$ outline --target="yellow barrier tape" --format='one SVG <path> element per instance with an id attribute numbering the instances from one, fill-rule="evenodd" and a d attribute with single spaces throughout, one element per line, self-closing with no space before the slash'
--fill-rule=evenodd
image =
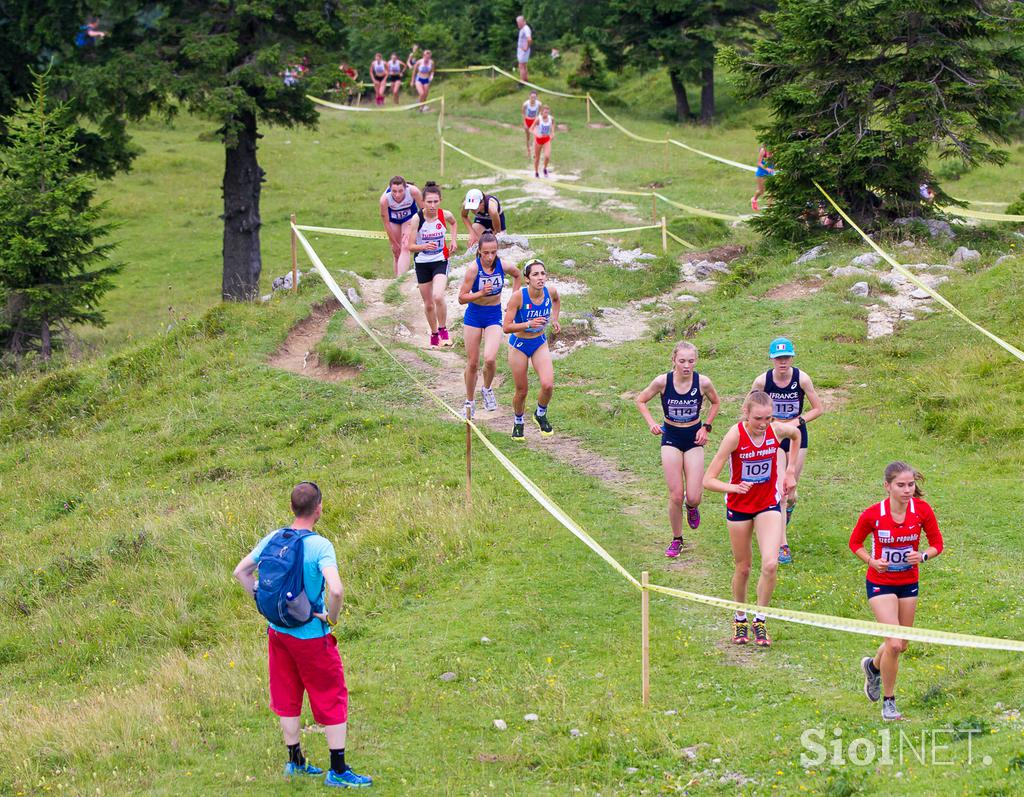
<path id="1" fill-rule="evenodd" d="M 924 628 L 884 624 L 873 621 L 818 614 L 769 606 L 763 607 L 689 592 L 679 589 L 650 584 L 648 590 L 669 595 L 693 602 L 727 610 L 762 614 L 780 620 L 827 629 L 871 636 L 884 636 L 954 646 L 1013 651 L 1024 651 L 1024 641 L 980 636 Z"/>
<path id="2" fill-rule="evenodd" d="M 1010 222 L 1024 222 L 1024 215 L 1004 214 L 976 210 L 951 206 L 943 206 L 938 209 L 947 214 L 965 218 L 984 220 Z"/>
<path id="3" fill-rule="evenodd" d="M 552 90 L 530 82 L 522 80 L 515 75 L 491 64 L 491 68 L 496 72 L 516 82 L 544 93 L 571 99 L 587 99 L 587 95 L 573 94 Z"/>
<path id="4" fill-rule="evenodd" d="M 633 133 L 627 129 L 614 119 L 606 112 L 603 109 L 592 96 L 588 94 L 589 101 L 596 110 L 618 130 L 627 136 L 637 141 L 654 144 L 667 144 L 669 139 L 650 139 Z"/>
<path id="5" fill-rule="evenodd" d="M 660 229 L 660 224 L 647 225 L 606 229 L 549 233 L 517 233 L 528 238 L 558 238 L 581 237 L 605 235 Z M 382 230 L 367 230 L 300 225 L 295 225 L 299 230 L 324 234 L 349 237 L 376 239 L 387 239 L 387 234 Z M 460 233 L 458 236 L 459 240 L 469 240 L 469 234 Z"/>
<path id="6" fill-rule="evenodd" d="M 696 250 L 698 247 L 675 234 L 670 230 L 666 230 L 667 236 L 671 238 L 681 245 L 692 250 Z"/>
<path id="7" fill-rule="evenodd" d="M 973 321 L 931 287 L 920 280 L 918 276 L 896 261 L 867 235 L 860 228 L 818 183 L 814 180 L 814 184 L 846 222 L 882 257 L 892 266 L 894 270 L 901 274 L 914 284 L 928 292 L 933 298 L 961 319 L 985 335 L 1019 359 L 1024 361 L 1024 352 L 990 332 L 986 329 Z"/>
<path id="8" fill-rule="evenodd" d="M 426 396 L 461 423 L 466 423 L 475 435 L 499 462 L 544 509 L 635 587 L 642 590 L 643 586 L 606 550 L 488 439 L 474 422 L 466 418 L 437 395 L 411 370 L 395 356 L 380 338 L 363 320 L 298 227 L 293 224 L 291 228 L 319 274 L 345 310 L 362 329 Z M 920 628 L 889 625 L 870 621 L 786 609 L 779 607 L 764 607 L 688 592 L 680 589 L 650 584 L 649 590 L 705 605 L 734 611 L 759 612 L 777 619 L 822 628 L 874 636 L 886 636 L 954 646 L 1014 651 L 1024 651 L 1024 641 L 979 636 Z"/>
<path id="9" fill-rule="evenodd" d="M 476 65 L 460 68 L 449 68 L 435 69 L 435 73 L 460 73 L 476 71 L 491 70 L 493 66 L 489 65 Z"/>
<path id="10" fill-rule="evenodd" d="M 751 172 L 756 172 L 756 167 L 721 157 L 698 149 L 677 140 L 669 138 L 669 143 L 699 155 L 722 163 L 728 165 Z"/>
<path id="11" fill-rule="evenodd" d="M 997 202 L 993 201 L 984 201 L 960 198 L 953 198 L 960 202 L 964 202 L 973 205 L 996 207 L 1006 207 L 1011 203 L 1008 201 Z"/>
<path id="12" fill-rule="evenodd" d="M 654 197 L 672 206 L 692 214 L 730 221 L 738 221 L 746 218 L 693 207 L 676 202 L 654 192 L 646 191 L 635 191 L 613 188 L 596 188 L 548 179 L 543 179 L 545 184 L 580 193 L 604 194 L 645 197 Z M 442 139 L 443 145 L 474 161 L 507 177 L 524 180 L 532 180 L 537 179 L 527 173 L 523 174 L 492 163 L 469 153 L 446 140 Z"/>
<path id="13" fill-rule="evenodd" d="M 400 106 L 370 107 L 354 106 L 335 103 L 310 95 L 305 96 L 315 104 L 337 110 L 360 112 L 399 112 L 429 105 L 433 103 L 442 101 L 443 96 L 431 99 L 424 102 L 419 102 Z"/>
<path id="14" fill-rule="evenodd" d="M 305 237 L 295 224 L 290 226 L 323 280 L 344 308 L 369 337 L 400 367 L 409 378 L 429 398 L 460 422 L 467 423 L 476 436 L 490 452 L 502 465 L 546 511 L 638 589 L 640 582 L 634 577 L 552 499 L 495 446 L 472 421 L 467 419 L 457 410 L 449 405 L 420 380 L 417 375 L 396 357 L 374 331 L 365 323 Z"/>

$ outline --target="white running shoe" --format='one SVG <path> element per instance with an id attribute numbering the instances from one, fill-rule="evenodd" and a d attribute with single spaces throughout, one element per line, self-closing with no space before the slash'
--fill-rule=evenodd
<path id="1" fill-rule="evenodd" d="M 474 418 L 475 412 L 475 401 L 469 400 L 464 401 L 464 417 L 471 420 Z"/>
<path id="2" fill-rule="evenodd" d="M 485 410 L 489 412 L 493 412 L 497 410 L 498 406 L 496 397 L 493 390 L 489 388 L 483 387 L 481 391 Z"/>

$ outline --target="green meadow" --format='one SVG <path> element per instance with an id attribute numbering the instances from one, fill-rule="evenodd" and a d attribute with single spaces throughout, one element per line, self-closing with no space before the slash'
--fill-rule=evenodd
<path id="1" fill-rule="evenodd" d="M 651 703 L 640 705 L 640 594 L 552 518 L 478 445 L 471 508 L 464 501 L 464 435 L 370 341 L 339 315 L 322 344 L 358 370 L 353 378 L 327 384 L 275 369 L 266 361 L 329 290 L 315 277 L 263 304 L 220 305 L 220 177 L 224 155 L 202 120 L 182 115 L 170 125 L 154 117 L 133 130 L 143 151 L 133 171 L 102 187 L 126 267 L 105 302 L 109 326 L 84 332 L 81 356 L 47 372 L 6 377 L 0 386 L 0 500 L 6 511 L 0 551 L 0 795 L 118 795 L 313 794 L 322 783 L 284 781 L 281 736 L 268 706 L 264 624 L 230 572 L 263 534 L 288 522 L 287 495 L 294 482 L 315 479 L 326 494 L 320 531 L 336 545 L 347 600 L 338 632 L 350 693 L 348 760 L 383 795 L 961 794 L 1014 796 L 1024 790 L 1023 673 L 1019 654 L 912 643 L 901 663 L 898 695 L 907 722 L 886 726 L 862 694 L 859 661 L 879 640 L 771 620 L 772 649 L 733 648 L 729 613 L 651 595 Z M 588 345 L 557 361 L 552 423 L 590 458 L 613 464 L 632 479 L 596 478 L 540 446 L 514 447 L 503 430 L 488 436 L 633 574 L 648 570 L 653 582 L 726 598 L 733 567 L 719 496 L 705 494 L 702 524 L 674 563 L 662 556 L 669 537 L 658 448 L 631 398 L 668 364 L 674 341 L 688 337 L 725 401 L 711 440 L 716 447 L 778 334 L 788 335 L 831 410 L 811 426 L 811 447 L 790 535 L 795 562 L 780 569 L 775 605 L 867 619 L 862 567 L 846 543 L 859 511 L 882 498 L 881 473 L 888 461 L 905 458 L 921 470 L 946 540 L 946 553 L 922 568 L 918 626 L 1021 640 L 1020 574 L 1024 565 L 1020 477 L 1024 463 L 1024 365 L 941 307 L 898 324 L 894 335 L 867 339 L 868 304 L 824 271 L 868 250 L 852 233 L 826 234 L 827 256 L 796 266 L 803 249 L 762 241 L 750 229 L 697 221 L 662 205 L 673 231 L 705 248 L 738 243 L 747 250 L 697 303 L 667 302 L 640 339 L 608 347 Z M 450 151 L 440 177 L 435 113 L 324 113 L 318 130 L 266 129 L 262 140 L 264 289 L 290 268 L 288 216 L 310 225 L 379 229 L 377 199 L 392 174 L 443 183 L 446 207 L 456 210 L 466 181 L 488 172 Z M 752 175 L 684 152 L 634 143 L 610 127 L 588 127 L 582 102 L 553 97 L 555 175 L 592 187 L 658 191 L 678 202 L 737 215 L 749 212 Z M 679 293 L 678 246 L 647 230 L 613 239 L 658 255 L 633 272 L 610 264 L 606 243 L 585 238 L 530 242 L 552 275 L 587 287 L 564 301 L 566 320 L 614 307 L 645 315 L 642 301 Z M 956 227 L 956 242 L 905 232 L 879 241 L 893 254 L 907 236 L 919 243 L 910 262 L 946 263 L 958 244 L 982 254 L 938 289 L 965 314 L 1019 347 L 1024 313 L 1021 260 L 994 261 L 1024 246 L 1011 227 Z M 447 139 L 509 169 L 527 168 L 518 108 L 526 96 L 509 82 L 478 76 L 444 80 Z M 737 107 L 722 87 L 718 126 L 672 126 L 667 83 L 631 79 L 602 104 L 638 135 L 673 137 L 743 163 L 755 160 L 758 111 Z M 510 232 L 574 231 L 649 223 L 650 200 L 559 191 L 508 210 Z M 311 243 L 344 288 L 392 273 L 387 242 L 312 234 Z M 1024 152 L 1014 143 L 1009 165 L 966 174 L 950 193 L 977 200 L 1012 201 L 1024 175 Z M 889 730 L 892 761 L 855 765 L 857 738 L 879 745 Z M 302 745 L 313 763 L 326 765 L 326 743 L 307 711 Z M 372 324 L 387 335 L 402 316 L 402 293 L 394 290 Z M 395 349 L 420 352 L 421 372 L 440 379 L 445 362 L 407 342 Z M 502 200 L 531 200 L 528 184 L 501 179 Z M 802 761 L 808 731 L 828 749 L 821 764 Z M 780 286 L 811 286 L 788 299 L 770 298 Z"/>

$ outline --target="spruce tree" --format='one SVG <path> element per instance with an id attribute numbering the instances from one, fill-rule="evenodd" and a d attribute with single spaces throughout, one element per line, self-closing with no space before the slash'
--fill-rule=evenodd
<path id="1" fill-rule="evenodd" d="M 74 139 L 77 128 L 66 105 L 59 104 L 47 109 L 47 76 L 36 74 L 33 98 L 3 120 L 9 135 L 0 156 L 0 345 L 19 356 L 36 349 L 47 360 L 55 348 L 68 339 L 71 324 L 104 325 L 104 316 L 97 302 L 112 285 L 110 277 L 122 268 L 107 259 L 112 243 L 97 243 L 108 235 L 112 225 L 101 223 L 102 205 L 93 205 L 94 188 L 90 177 L 75 169 L 79 146 Z"/>
<path id="2" fill-rule="evenodd" d="M 1013 114 L 1024 104 L 1024 48 L 1021 43 L 1022 4 L 1000 0 L 781 0 L 778 11 L 764 18 L 776 37 L 759 42 L 748 57 L 732 51 L 725 60 L 738 73 L 744 97 L 765 102 L 770 122 L 760 129 L 764 142 L 773 153 L 778 174 L 768 181 L 774 203 L 757 223 L 768 233 L 791 238 L 803 237 L 810 228 L 802 221 L 822 197 L 812 183 L 817 179 L 860 223 L 876 228 L 893 217 L 929 213 L 933 206 L 921 201 L 919 187 L 926 182 L 936 192 L 938 205 L 951 201 L 928 168 L 932 158 L 951 158 L 971 167 L 984 163 L 1003 164 L 1008 154 L 995 145 L 1006 137 Z"/>

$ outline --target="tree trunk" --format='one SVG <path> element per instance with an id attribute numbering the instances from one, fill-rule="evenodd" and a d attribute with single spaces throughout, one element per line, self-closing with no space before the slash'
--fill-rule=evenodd
<path id="1" fill-rule="evenodd" d="M 675 71 L 670 69 L 669 74 L 670 80 L 676 101 L 676 110 L 677 120 L 681 122 L 689 122 L 691 113 L 689 102 L 687 97 L 685 85 L 680 77 Z"/>
<path id="2" fill-rule="evenodd" d="M 235 148 L 227 148 L 223 181 L 224 215 L 222 299 L 234 301 L 250 301 L 257 298 L 261 271 L 259 200 L 264 173 L 258 164 L 256 154 L 258 137 L 255 113 L 243 111 L 238 118 L 240 123 Z"/>
<path id="3" fill-rule="evenodd" d="M 47 316 L 44 315 L 41 322 L 40 341 L 40 352 L 44 360 L 51 360 L 52 350 L 51 331 Z"/>
<path id="4" fill-rule="evenodd" d="M 702 67 L 701 74 L 702 85 L 701 96 L 700 123 L 704 125 L 709 125 L 713 123 L 715 111 L 714 78 L 714 69 L 713 52 L 710 60 Z"/>

